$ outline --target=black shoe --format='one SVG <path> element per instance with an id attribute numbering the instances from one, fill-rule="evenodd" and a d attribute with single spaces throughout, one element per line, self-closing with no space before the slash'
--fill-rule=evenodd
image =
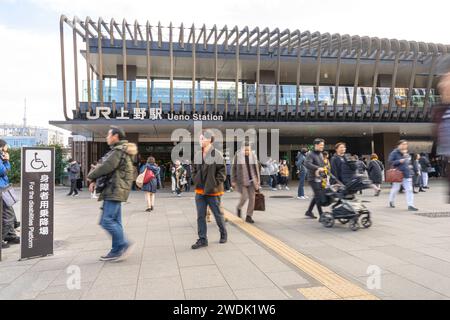
<path id="1" fill-rule="evenodd" d="M 227 242 L 227 235 L 221 235 L 219 243 L 223 244 Z"/>
<path id="2" fill-rule="evenodd" d="M 417 191 L 413 191 L 413 195 L 414 194 L 420 193 Z"/>
<path id="3" fill-rule="evenodd" d="M 419 192 L 426 192 L 422 187 L 420 190 L 419 188 Z"/>
<path id="4" fill-rule="evenodd" d="M 420 209 L 417 209 L 417 208 L 413 206 L 409 206 L 408 209 L 408 211 L 417 211 Z"/>
<path id="5" fill-rule="evenodd" d="M 153 210 L 150 208 L 148 208 L 144 211 L 147 212 L 151 212 Z"/>
<path id="6" fill-rule="evenodd" d="M 5 240 L 8 244 L 20 244 L 20 237 L 16 236 L 17 237 L 6 237 Z"/>
<path id="7" fill-rule="evenodd" d="M 317 218 L 312 212 L 308 211 L 305 213 L 305 216 L 310 218 L 315 219 Z"/>
<path id="8" fill-rule="evenodd" d="M 100 261 L 113 261 L 117 260 L 120 256 L 120 253 L 110 253 L 112 252 L 108 253 L 107 255 L 103 256 L 100 257 Z"/>
<path id="9" fill-rule="evenodd" d="M 208 246 L 208 242 L 206 240 L 198 239 L 196 243 L 191 246 L 191 248 L 195 250 L 196 249 L 203 248 L 201 247 L 206 247 Z"/>
<path id="10" fill-rule="evenodd" d="M 66 194 L 66 196 L 72 196 L 72 194 L 68 193 L 70 194 Z"/>
<path id="11" fill-rule="evenodd" d="M 10 247 L 10 246 L 6 241 L 2 241 L 1 246 L 2 249 L 6 249 Z"/>
<path id="12" fill-rule="evenodd" d="M 390 202 L 389 204 L 390 208 L 395 208 L 395 206 L 393 202 Z"/>
<path id="13" fill-rule="evenodd" d="M 251 216 L 246 216 L 246 220 L 244 220 L 248 223 L 252 223 L 251 224 L 255 223 Z"/>
<path id="14" fill-rule="evenodd" d="M 14 229 L 16 229 L 20 227 L 21 225 L 22 224 L 18 221 L 14 222 Z"/>
<path id="15" fill-rule="evenodd" d="M 240 219 L 242 216 L 242 214 L 241 209 L 237 209 L 237 215 Z"/>
<path id="16" fill-rule="evenodd" d="M 424 186 L 423 189 L 429 189 L 429 187 L 428 186 Z"/>
<path id="17" fill-rule="evenodd" d="M 152 207 L 151 205 L 150 210 L 153 211 L 154 209 L 153 205 Z"/>

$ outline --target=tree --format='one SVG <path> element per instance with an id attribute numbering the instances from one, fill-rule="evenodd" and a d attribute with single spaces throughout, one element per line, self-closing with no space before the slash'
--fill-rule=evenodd
<path id="1" fill-rule="evenodd" d="M 21 148 L 16 148 L 14 149 L 9 149 L 8 151 L 10 155 L 11 170 L 8 174 L 8 177 L 11 183 L 15 184 L 20 183 L 21 175 Z M 63 160 L 63 150 L 61 145 L 49 145 L 48 147 L 55 147 L 55 184 L 60 184 L 63 182 L 62 179 L 65 171 L 64 170 L 67 165 L 67 161 Z"/>
<path id="2" fill-rule="evenodd" d="M 63 159 L 63 153 L 62 146 L 57 144 L 53 145 L 49 145 L 49 147 L 54 147 L 55 149 L 55 184 L 60 184 L 64 181 L 62 181 L 63 177 L 65 171 L 64 170 L 67 165 L 67 161 Z"/>
<path id="3" fill-rule="evenodd" d="M 10 156 L 11 171 L 8 173 L 8 177 L 10 181 L 10 183 L 15 184 L 20 183 L 21 175 L 21 149 L 17 148 L 15 149 L 9 149 L 8 152 Z"/>

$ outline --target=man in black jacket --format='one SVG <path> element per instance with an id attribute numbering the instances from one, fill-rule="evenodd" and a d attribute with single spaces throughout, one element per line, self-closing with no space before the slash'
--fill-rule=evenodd
<path id="1" fill-rule="evenodd" d="M 219 242 L 223 244 L 227 242 L 227 231 L 225 226 L 224 219 L 221 209 L 221 197 L 224 193 L 224 183 L 226 176 L 225 161 L 221 152 L 213 147 L 214 137 L 214 133 L 207 129 L 200 136 L 200 142 L 202 149 L 201 153 L 195 155 L 194 164 L 192 168 L 193 180 L 195 188 L 195 200 L 197 211 L 197 220 L 198 234 L 199 238 L 196 243 L 192 245 L 191 249 L 197 249 L 208 246 L 206 216 L 208 207 L 210 208 L 214 216 L 220 232 L 220 240 Z"/>
<path id="2" fill-rule="evenodd" d="M 307 179 L 313 190 L 314 196 L 310 203 L 310 205 L 305 215 L 308 217 L 315 219 L 316 217 L 312 211 L 316 205 L 320 216 L 322 216 L 321 199 L 323 193 L 322 184 L 322 175 L 325 171 L 325 166 L 323 157 L 322 153 L 324 149 L 325 143 L 323 139 L 318 138 L 313 141 L 314 146 L 314 150 L 308 153 L 304 162 L 304 166 L 308 169 Z"/>

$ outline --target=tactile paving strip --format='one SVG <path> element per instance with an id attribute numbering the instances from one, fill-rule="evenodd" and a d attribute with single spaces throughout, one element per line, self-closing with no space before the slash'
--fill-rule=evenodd
<path id="1" fill-rule="evenodd" d="M 310 300 L 336 300 L 341 298 L 335 293 L 326 287 L 312 287 L 310 288 L 301 288 L 297 290 L 307 299 Z"/>
<path id="2" fill-rule="evenodd" d="M 330 297 L 321 299 L 353 299 L 378 300 L 378 298 L 365 290 L 343 278 L 332 271 L 287 245 L 287 244 L 263 231 L 253 225 L 246 223 L 240 218 L 232 214 L 228 210 L 224 210 L 225 217 L 231 222 L 251 236 L 259 241 L 292 264 L 325 286 L 324 287 L 302 288 L 297 290 L 308 299 L 320 299 L 318 297 Z"/>

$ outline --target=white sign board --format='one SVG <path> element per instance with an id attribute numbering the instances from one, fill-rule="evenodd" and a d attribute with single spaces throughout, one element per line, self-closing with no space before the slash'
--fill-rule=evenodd
<path id="1" fill-rule="evenodd" d="M 51 172 L 52 155 L 51 150 L 33 149 L 27 149 L 25 155 L 25 172 L 33 173 L 34 172 Z"/>

